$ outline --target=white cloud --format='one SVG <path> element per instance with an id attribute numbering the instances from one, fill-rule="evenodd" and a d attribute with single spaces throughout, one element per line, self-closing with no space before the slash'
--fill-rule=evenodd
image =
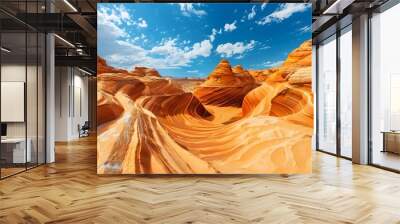
<path id="1" fill-rule="evenodd" d="M 188 16 L 194 15 L 199 17 L 203 16 L 207 14 L 205 10 L 199 9 L 198 8 L 203 4 L 197 3 L 178 3 L 179 6 L 181 11 L 184 16 Z"/>
<path id="2" fill-rule="evenodd" d="M 100 6 L 98 12 L 98 23 L 100 28 L 100 32 L 103 34 L 105 38 L 120 37 L 127 36 L 127 32 L 123 29 L 118 26 L 123 24 L 123 22 L 130 23 L 132 22 L 130 15 L 122 4 L 118 6 L 110 7 L 106 7 Z"/>
<path id="3" fill-rule="evenodd" d="M 122 4 L 115 6 L 100 6 L 98 12 L 98 22 L 99 42 L 103 44 L 99 48 L 99 54 L 105 58 L 111 65 L 130 70 L 135 66 L 144 66 L 158 69 L 173 68 L 179 68 L 188 66 L 196 59 L 200 57 L 207 57 L 212 53 L 213 46 L 209 38 L 190 45 L 190 41 L 184 41 L 184 43 L 178 43 L 178 39 L 166 39 L 150 48 L 141 47 L 147 45 L 138 45 L 144 43 L 149 42 L 145 34 L 141 33 L 131 37 L 123 27 L 126 26 L 136 26 L 144 29 L 148 24 L 142 17 L 134 21 L 131 13 L 124 8 Z"/>
<path id="4" fill-rule="evenodd" d="M 222 44 L 217 46 L 216 52 L 222 56 L 220 57 L 226 57 L 228 58 L 233 56 L 236 55 L 239 57 L 243 54 L 253 49 L 255 45 L 255 41 L 253 40 L 251 40 L 248 44 L 242 43 L 244 42 L 228 43 Z"/>
<path id="5" fill-rule="evenodd" d="M 198 73 L 200 71 L 198 70 L 189 70 L 186 72 L 191 73 Z"/>
<path id="6" fill-rule="evenodd" d="M 224 27 L 224 31 L 229 32 L 231 32 L 237 28 L 236 25 L 236 19 L 233 23 L 229 24 L 225 24 Z"/>
<path id="7" fill-rule="evenodd" d="M 213 28 L 212 31 L 212 32 L 209 36 L 210 41 L 213 42 L 215 39 L 217 34 L 221 34 L 222 33 L 222 29 L 216 30 L 218 29 Z"/>
<path id="8" fill-rule="evenodd" d="M 147 20 L 142 19 L 144 18 L 139 18 L 137 24 L 137 26 L 141 28 L 145 28 L 149 26 L 148 25 L 146 21 Z"/>
<path id="9" fill-rule="evenodd" d="M 266 61 L 266 62 L 262 64 L 262 66 L 269 67 L 276 67 L 281 65 L 284 61 Z"/>
<path id="10" fill-rule="evenodd" d="M 265 46 L 264 46 L 258 49 L 261 50 L 270 49 L 271 47 L 267 45 Z"/>
<path id="11" fill-rule="evenodd" d="M 110 6 L 99 6 L 98 15 L 98 23 L 100 28 L 99 32 L 107 38 L 113 38 L 128 37 L 129 35 L 124 28 L 120 27 L 125 24 L 129 26 L 135 25 L 140 28 L 144 28 L 148 27 L 147 21 L 140 17 L 137 21 L 132 17 L 132 13 L 127 10 L 123 4 L 118 4 Z"/>
<path id="12" fill-rule="evenodd" d="M 310 26 L 312 25 L 308 25 L 308 26 L 301 27 L 301 28 L 297 30 L 302 33 L 310 32 L 312 27 Z"/>
<path id="13" fill-rule="evenodd" d="M 263 11 L 267 4 L 265 1 L 263 4 L 262 2 L 261 9 Z"/>
<path id="14" fill-rule="evenodd" d="M 158 45 L 150 49 L 146 49 L 134 43 L 122 40 L 118 40 L 113 43 L 113 52 L 104 56 L 108 62 L 114 66 L 125 68 L 129 70 L 136 66 L 144 66 L 159 69 L 168 69 L 179 68 L 189 66 L 194 59 L 201 57 L 208 57 L 211 53 L 213 47 L 211 43 L 208 39 L 195 43 L 190 47 L 186 47 L 182 48 L 178 47 L 177 39 L 167 39 Z"/>
<path id="15" fill-rule="evenodd" d="M 274 22 L 280 22 L 288 18 L 294 14 L 294 13 L 303 12 L 308 9 L 311 5 L 312 4 L 304 3 L 305 4 L 301 3 L 302 4 L 296 3 L 297 4 L 291 3 L 284 3 L 286 4 L 281 4 L 279 8 L 267 16 L 263 17 L 261 20 L 257 21 L 257 24 L 262 25 L 263 25 Z"/>
<path id="16" fill-rule="evenodd" d="M 196 58 L 200 56 L 204 57 L 208 57 L 211 53 L 212 47 L 210 40 L 203 40 L 203 41 L 196 43 L 193 45 L 192 50 L 189 51 L 185 53 L 186 57 L 190 58 L 188 59 L 192 59 Z"/>
<path id="17" fill-rule="evenodd" d="M 248 20 L 250 20 L 254 18 L 256 14 L 255 7 L 256 6 L 253 6 L 250 13 L 248 15 Z"/>
<path id="18" fill-rule="evenodd" d="M 217 32 L 218 31 L 214 28 L 213 27 L 211 35 L 209 35 L 210 40 L 212 43 L 215 39 Z"/>

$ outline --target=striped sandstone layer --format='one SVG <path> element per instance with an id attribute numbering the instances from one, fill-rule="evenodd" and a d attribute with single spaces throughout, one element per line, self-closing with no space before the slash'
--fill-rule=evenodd
<path id="1" fill-rule="evenodd" d="M 311 171 L 311 143 L 313 116 L 313 105 L 311 89 L 311 53 L 311 46 L 307 41 L 290 54 L 282 66 L 273 71 L 263 80 L 254 78 L 249 71 L 239 66 L 232 68 L 227 60 L 223 60 L 202 84 L 192 88 L 182 87 L 171 79 L 156 75 L 152 72 L 138 72 L 151 69 L 136 69 L 130 72 L 98 74 L 98 114 L 99 118 L 98 135 L 98 174 L 168 174 L 201 173 L 205 174 L 222 173 L 306 173 Z"/>

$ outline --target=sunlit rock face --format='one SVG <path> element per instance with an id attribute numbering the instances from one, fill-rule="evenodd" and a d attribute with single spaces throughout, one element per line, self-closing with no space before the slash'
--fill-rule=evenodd
<path id="1" fill-rule="evenodd" d="M 148 76 L 161 77 L 159 73 L 156 69 L 144 67 L 135 67 L 133 71 L 131 71 L 131 73 L 139 76 Z"/>
<path id="2" fill-rule="evenodd" d="M 270 69 L 260 70 L 249 70 L 249 74 L 259 83 L 263 83 L 269 76 L 278 70 L 277 68 L 268 68 Z"/>
<path id="3" fill-rule="evenodd" d="M 103 68 L 98 75 L 98 174 L 173 174 L 270 173 L 311 173 L 311 141 L 313 122 L 313 104 L 311 88 L 311 42 L 306 42 L 292 52 L 281 66 L 272 69 L 258 70 L 260 76 L 256 75 L 254 70 L 247 70 L 241 66 L 232 67 L 227 60 L 222 60 L 206 80 L 174 80 L 162 76 L 155 69 L 138 67 L 129 72 L 108 67 L 104 61 L 100 61 Z"/>
<path id="4" fill-rule="evenodd" d="M 243 99 L 247 93 L 257 86 L 254 78 L 246 71 L 239 65 L 234 67 L 232 70 L 230 63 L 224 59 L 218 64 L 214 70 L 208 77 L 206 81 L 194 91 L 195 96 L 198 97 L 201 102 L 206 105 L 225 106 L 223 107 L 230 106 L 241 107 Z"/>
<path id="5" fill-rule="evenodd" d="M 266 80 L 277 81 L 284 81 L 289 79 L 291 75 L 292 75 L 301 68 L 308 67 L 312 68 L 311 67 L 312 63 L 312 44 L 311 40 L 305 42 L 298 48 L 293 51 L 289 54 L 287 59 L 285 61 L 278 69 L 279 70 L 275 72 Z M 311 78 L 311 74 L 310 72 L 310 76 Z"/>

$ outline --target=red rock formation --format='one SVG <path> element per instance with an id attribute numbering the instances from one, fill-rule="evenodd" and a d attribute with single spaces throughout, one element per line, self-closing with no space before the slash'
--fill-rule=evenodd
<path id="1" fill-rule="evenodd" d="M 280 67 L 273 70 L 260 70 L 263 77 L 258 79 L 252 73 L 239 66 L 231 68 L 228 61 L 223 60 L 210 75 L 207 80 L 195 89 L 194 94 L 183 91 L 180 85 L 170 79 L 161 77 L 155 72 L 146 68 L 139 68 L 129 73 L 111 72 L 101 74 L 98 78 L 98 115 L 99 119 L 98 134 L 98 174 L 163 174 L 172 173 L 176 174 L 191 173 L 307 173 L 311 171 L 311 142 L 313 119 L 313 105 L 311 87 L 311 74 L 307 44 L 303 44 L 299 49 L 290 54 L 287 61 Z M 260 82 L 259 87 L 255 82 Z"/>
<path id="2" fill-rule="evenodd" d="M 104 92 L 99 92 L 97 96 L 97 123 L 100 125 L 113 120 L 117 119 L 123 112 L 123 108 L 119 103 L 118 101 L 114 99 L 111 95 Z"/>
<path id="3" fill-rule="evenodd" d="M 269 76 L 278 70 L 277 68 L 269 68 L 271 69 L 259 70 L 249 70 L 249 74 L 255 78 L 256 82 L 261 83 L 265 81 Z"/>
<path id="4" fill-rule="evenodd" d="M 106 63 L 105 59 L 101 58 L 102 57 L 97 56 L 97 74 L 110 73 L 129 73 L 125 70 L 121 69 L 117 69 L 110 66 Z"/>
<path id="5" fill-rule="evenodd" d="M 312 63 L 312 44 L 311 40 L 304 42 L 300 47 L 291 52 L 288 56 L 288 57 L 282 65 L 278 69 L 278 71 L 274 72 L 268 79 L 268 80 L 275 81 L 284 81 L 289 79 L 291 75 L 293 75 L 298 69 L 306 67 L 311 67 Z M 310 75 L 311 78 L 311 72 L 309 75 Z"/>
<path id="6" fill-rule="evenodd" d="M 241 107 L 244 96 L 251 90 L 257 86 L 254 78 L 246 71 L 239 65 L 232 69 L 228 61 L 224 59 L 218 64 L 214 70 L 208 77 L 206 81 L 194 91 L 195 96 L 199 98 L 201 102 L 207 105 L 232 106 Z"/>
<path id="7" fill-rule="evenodd" d="M 140 76 L 148 76 L 161 77 L 157 70 L 153 69 L 154 68 L 140 67 L 135 67 L 133 71 L 131 71 L 132 74 Z"/>
<path id="8" fill-rule="evenodd" d="M 252 91 L 244 98 L 242 110 L 244 116 L 256 116 L 261 114 L 279 117 L 283 119 L 298 123 L 309 127 L 313 127 L 313 95 L 311 89 L 311 58 L 312 50 L 311 41 L 307 41 L 291 53 L 290 53 L 286 61 L 271 74 L 266 79 L 262 85 Z"/>

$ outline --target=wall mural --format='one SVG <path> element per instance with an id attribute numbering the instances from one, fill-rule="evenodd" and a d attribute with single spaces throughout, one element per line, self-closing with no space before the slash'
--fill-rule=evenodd
<path id="1" fill-rule="evenodd" d="M 232 3 L 210 4 L 185 3 L 179 4 L 131 3 L 118 4 L 98 3 L 98 94 L 97 98 L 98 122 L 97 170 L 99 174 L 225 174 L 310 173 L 312 164 L 311 139 L 313 132 L 313 96 L 311 84 L 311 4 L 288 3 L 282 4 L 272 3 L 236 4 Z"/>

